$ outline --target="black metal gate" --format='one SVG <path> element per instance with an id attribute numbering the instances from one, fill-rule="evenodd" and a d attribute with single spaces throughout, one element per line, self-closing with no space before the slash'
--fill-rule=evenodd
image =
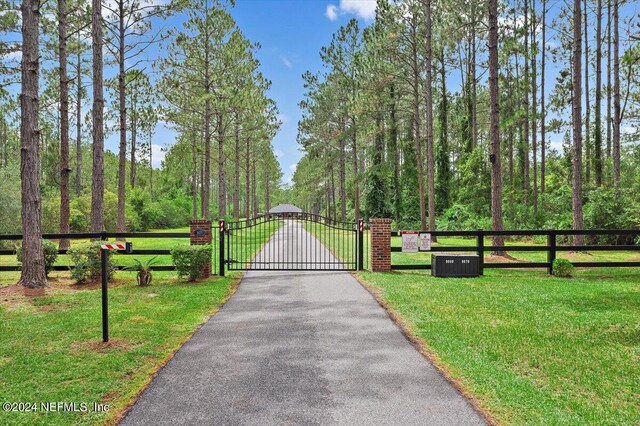
<path id="1" fill-rule="evenodd" d="M 220 221 L 220 270 L 223 275 L 223 264 L 229 270 L 317 271 L 349 271 L 363 269 L 363 227 L 362 220 L 358 222 L 341 222 L 317 215 L 306 213 L 281 213 L 244 220 L 229 222 Z"/>

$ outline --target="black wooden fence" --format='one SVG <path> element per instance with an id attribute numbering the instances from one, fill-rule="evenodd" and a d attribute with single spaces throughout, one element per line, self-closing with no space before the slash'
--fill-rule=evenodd
<path id="1" fill-rule="evenodd" d="M 610 251 L 619 251 L 640 252 L 640 244 L 608 245 L 568 245 L 558 244 L 558 237 L 580 235 L 594 237 L 601 236 L 640 237 L 640 230 L 535 230 L 501 231 L 478 230 L 476 231 L 425 231 L 436 237 L 445 236 L 472 238 L 476 244 L 464 246 L 432 246 L 430 252 L 445 252 L 449 253 L 464 252 L 478 253 L 480 265 L 480 274 L 486 268 L 547 268 L 550 275 L 553 271 L 553 263 L 559 252 L 577 251 L 581 252 Z M 545 262 L 484 262 L 484 254 L 498 251 L 515 252 L 547 252 L 547 258 Z M 506 237 L 521 236 L 547 236 L 547 245 L 511 245 L 499 246 L 485 245 L 485 237 L 502 236 Z M 593 262 L 571 262 L 576 267 L 640 267 L 640 261 L 595 261 Z M 391 264 L 391 270 L 427 270 L 432 268 L 430 264 L 424 263 L 420 264 Z M 402 252 L 401 247 L 391 247 L 391 252 Z M 398 231 L 392 231 L 391 236 L 396 238 L 402 234 Z"/>
<path id="2" fill-rule="evenodd" d="M 126 233 L 106 232 L 100 233 L 91 233 L 43 234 L 42 238 L 46 240 L 59 240 L 63 239 L 76 240 L 98 240 L 107 241 L 111 239 L 116 240 L 120 240 L 132 238 L 140 239 L 177 238 L 183 238 L 186 240 L 184 244 L 189 244 L 190 232 L 130 232 Z M 130 252 L 119 251 L 118 255 L 171 255 L 171 249 L 136 249 L 134 243 L 133 248 Z M 8 235 L 0 235 L 0 242 L 5 241 L 18 241 L 22 240 L 22 235 L 18 234 L 12 234 Z M 152 265 L 151 269 L 155 271 L 171 271 L 175 270 L 175 265 Z M 0 272 L 5 271 L 20 271 L 22 266 L 16 265 L 0 265 Z M 16 250 L 12 248 L 10 249 L 0 249 L 0 255 L 16 255 Z M 217 259 L 217 239 L 213 238 L 212 244 L 213 252 L 212 259 Z M 73 266 L 61 265 L 55 265 L 53 269 L 57 271 L 67 271 Z M 217 275 L 217 262 L 212 262 L 212 273 Z M 126 265 L 116 265 L 116 269 L 121 270 L 125 269 Z M 67 250 L 58 250 L 58 254 L 67 254 Z"/>

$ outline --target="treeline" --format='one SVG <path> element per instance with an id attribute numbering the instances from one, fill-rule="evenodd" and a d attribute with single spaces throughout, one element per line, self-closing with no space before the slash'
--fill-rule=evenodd
<path id="1" fill-rule="evenodd" d="M 624 1 L 576 0 L 567 4 L 528 0 L 493 1 L 429 0 L 407 0 L 400 2 L 378 1 L 375 21 L 362 31 L 355 19 L 339 29 L 320 54 L 325 66 L 323 72 L 304 74 L 307 92 L 300 105 L 304 112 L 297 137 L 305 152 L 293 178 L 296 202 L 307 209 L 344 220 L 385 216 L 394 218 L 399 228 L 443 229 L 624 228 L 640 226 L 640 126 L 640 53 L 638 21 L 632 6 L 623 17 Z M 551 137 L 562 141 L 562 146 L 550 145 Z"/>
<path id="2" fill-rule="evenodd" d="M 267 209 L 281 197 L 281 171 L 270 142 L 280 126 L 274 102 L 266 95 L 270 82 L 260 74 L 255 52 L 260 47 L 246 39 L 230 14 L 231 2 L 208 0 L 157 2 L 149 0 L 116 0 L 104 4 L 99 0 L 59 0 L 53 3 L 25 0 L 20 4 L 7 0 L 2 0 L 0 51 L 2 57 L 0 103 L 0 233 L 24 233 L 22 285 L 33 287 L 45 285 L 40 236 L 41 232 L 136 231 L 152 228 L 186 226 L 189 218 L 248 217 Z M 156 130 L 159 125 L 175 129 L 178 141 L 159 140 Z M 114 133 L 119 138 L 117 152 L 105 151 L 104 140 Z M 180 13 L 181 27 L 167 29 L 167 18 Z M 164 154 L 161 168 L 153 167 L 155 154 Z M 60 240 L 60 248 L 67 248 L 70 241 Z"/>

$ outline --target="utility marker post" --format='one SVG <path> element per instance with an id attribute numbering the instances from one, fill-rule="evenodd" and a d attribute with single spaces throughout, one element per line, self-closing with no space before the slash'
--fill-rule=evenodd
<path id="1" fill-rule="evenodd" d="M 101 278 L 102 284 L 101 288 L 102 300 L 102 330 L 103 342 L 109 342 L 108 310 L 108 273 L 107 269 L 108 250 L 125 250 L 130 251 L 131 249 L 130 243 L 125 244 L 119 243 L 112 243 L 110 244 L 103 244 L 101 247 Z"/>

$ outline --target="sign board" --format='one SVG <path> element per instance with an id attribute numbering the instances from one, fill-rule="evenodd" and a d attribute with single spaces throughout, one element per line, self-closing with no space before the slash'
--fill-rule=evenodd
<path id="1" fill-rule="evenodd" d="M 430 251 L 431 249 L 431 234 L 429 233 L 421 232 L 419 235 L 419 251 Z"/>
<path id="2" fill-rule="evenodd" d="M 419 246 L 419 231 L 402 231 L 402 252 L 418 252 Z"/>

